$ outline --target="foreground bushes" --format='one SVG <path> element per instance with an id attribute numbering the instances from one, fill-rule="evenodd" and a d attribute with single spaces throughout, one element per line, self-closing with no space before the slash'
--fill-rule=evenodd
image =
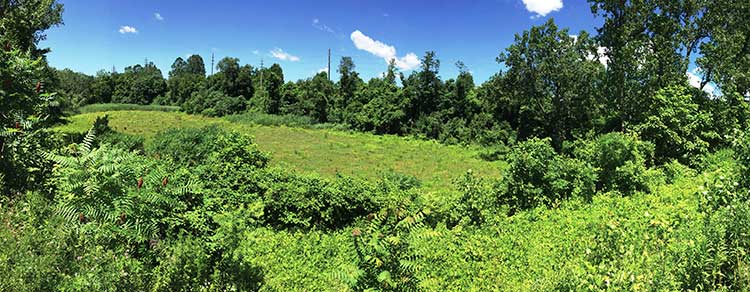
<path id="1" fill-rule="evenodd" d="M 155 136 L 144 155 L 92 141 L 92 134 L 82 143 L 49 157 L 55 161 L 54 182 L 59 187 L 52 198 L 33 192 L 1 208 L 0 251 L 0 290 L 262 290 L 394 291 L 501 290 L 510 287 L 521 290 L 665 290 L 744 289 L 747 282 L 746 234 L 750 225 L 747 190 L 731 176 L 698 175 L 677 164 L 665 166 L 676 185 L 653 184 L 647 164 L 648 150 L 638 148 L 641 142 L 631 136 L 605 136 L 578 145 L 568 153 L 585 153 L 597 158 L 587 162 L 554 152 L 548 140 L 536 139 L 521 143 L 509 151 L 506 177 L 496 183 L 468 173 L 456 181 L 462 196 L 456 199 L 455 208 L 432 209 L 417 192 L 418 180 L 389 172 L 384 180 L 374 183 L 343 177 L 327 179 L 268 166 L 269 156 L 257 150 L 250 137 L 216 128 L 173 130 Z M 613 176 L 640 175 L 653 195 L 636 190 L 622 198 L 618 179 L 602 179 L 604 172 Z M 639 172 L 620 172 L 626 165 L 638 165 Z M 700 180 L 708 182 L 703 193 L 696 189 Z M 740 158 L 732 167 L 747 167 Z M 744 153 L 740 143 L 734 153 Z"/>
<path id="2" fill-rule="evenodd" d="M 258 261 L 260 248 L 271 247 L 250 245 L 246 233 L 262 234 L 269 232 L 283 236 L 285 230 L 292 233 L 314 230 L 337 232 L 365 220 L 369 214 L 398 214 L 393 224 L 411 218 L 413 203 L 414 194 L 410 189 L 414 182 L 395 177 L 376 184 L 343 177 L 332 180 L 267 167 L 268 156 L 258 150 L 249 137 L 215 128 L 175 130 L 157 136 L 145 156 L 102 143 L 97 147 L 94 131 L 90 131 L 81 143 L 49 157 L 55 163 L 54 184 L 60 186 L 52 199 L 30 194 L 36 211 L 27 218 L 18 218 L 24 201 L 17 208 L 3 209 L 2 218 L 19 224 L 19 229 L 4 230 L 3 251 L 0 255 L 4 267 L 0 272 L 15 288 L 37 290 L 128 290 L 187 290 L 197 288 L 215 290 L 256 290 L 264 284 L 266 270 L 273 272 L 275 268 Z M 316 281 L 340 280 L 342 287 L 380 285 L 391 287 L 395 282 L 376 279 L 382 272 L 395 272 L 401 255 L 389 258 L 390 268 L 372 266 L 372 273 L 362 272 L 366 269 L 352 245 L 346 258 L 353 275 L 334 273 Z M 340 252 L 340 244 L 354 244 L 349 234 L 330 244 L 331 252 Z M 40 274 L 27 269 L 38 264 L 38 271 L 55 274 L 41 282 Z M 52 243 L 30 245 L 36 236 L 53 239 Z M 290 287 L 270 280 L 269 287 Z M 24 253 L 14 255 L 4 252 L 20 248 Z M 38 282 L 24 283 L 22 279 L 37 278 Z M 368 251 L 385 257 L 381 249 Z M 184 157 L 196 151 L 204 151 L 201 155 Z M 381 232 L 388 232 L 394 225 L 386 225 Z M 107 128 L 101 118 L 97 128 Z M 24 231 L 26 225 L 41 227 Z"/>
<path id="3" fill-rule="evenodd" d="M 557 154 L 551 144 L 551 139 L 539 139 L 535 138 L 518 144 L 507 158 L 509 167 L 501 183 L 501 193 L 499 203 L 510 205 L 511 212 L 533 208 L 539 206 L 558 206 L 562 201 L 572 197 L 579 197 L 589 201 L 594 192 L 594 185 L 596 181 L 596 175 L 593 169 L 581 161 L 561 156 Z"/>
<path id="4" fill-rule="evenodd" d="M 609 133 L 590 141 L 580 140 L 573 144 L 573 156 L 588 163 L 598 171 L 597 189 L 604 191 L 617 191 L 628 196 L 637 191 L 648 191 L 648 181 L 647 166 L 652 163 L 654 152 L 653 144 L 641 141 L 637 137 L 620 133 Z"/>

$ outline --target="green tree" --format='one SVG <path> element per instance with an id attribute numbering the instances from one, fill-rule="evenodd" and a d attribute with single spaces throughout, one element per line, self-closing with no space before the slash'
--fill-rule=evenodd
<path id="1" fill-rule="evenodd" d="M 169 73 L 169 77 L 170 79 L 177 76 L 187 73 L 187 63 L 181 58 L 183 57 L 178 57 L 173 63 L 171 66 L 171 69 Z"/>
<path id="2" fill-rule="evenodd" d="M 311 117 L 321 123 L 328 122 L 330 98 L 334 93 L 334 85 L 328 78 L 326 72 L 320 72 L 311 79 L 303 80 L 298 81 L 296 87 L 296 99 L 299 103 L 294 110 L 297 114 Z"/>
<path id="3" fill-rule="evenodd" d="M 351 57 L 342 57 L 338 69 L 340 76 L 337 86 L 337 93 L 335 102 L 332 106 L 337 119 L 341 121 L 347 121 L 351 120 L 350 115 L 358 108 L 362 106 L 362 104 L 352 103 L 356 100 L 356 95 L 363 82 L 356 71 L 354 71 L 355 65 Z"/>
<path id="4" fill-rule="evenodd" d="M 672 159 L 677 159 L 682 163 L 694 165 L 699 156 L 708 152 L 710 145 L 704 138 L 706 127 L 711 118 L 707 113 L 699 111 L 699 106 L 693 102 L 693 97 L 689 89 L 684 86 L 673 86 L 662 89 L 647 99 L 643 105 L 645 118 L 643 122 L 633 127 L 642 139 L 652 142 L 655 146 L 655 153 L 660 162 L 667 162 Z"/>
<path id="5" fill-rule="evenodd" d="M 110 103 L 115 90 L 117 77 L 117 73 L 101 70 L 97 72 L 97 73 L 91 86 L 92 86 L 91 91 L 94 98 L 95 96 L 95 102 L 106 103 Z"/>
<path id="6" fill-rule="evenodd" d="M 598 28 L 599 45 L 605 48 L 605 55 L 608 62 L 604 95 L 609 98 L 609 106 L 613 111 L 613 127 L 622 129 L 628 124 L 638 123 L 642 118 L 640 106 L 643 100 L 658 90 L 670 85 L 683 84 L 686 79 L 685 74 L 693 53 L 702 35 L 699 25 L 705 0 L 690 0 L 682 1 L 660 0 L 627 1 L 611 0 L 589 0 L 592 12 L 604 20 L 602 26 Z"/>
<path id="7" fill-rule="evenodd" d="M 206 73 L 205 65 L 203 59 L 200 55 L 195 55 L 195 54 L 188 57 L 186 66 L 186 70 L 187 72 L 205 77 Z"/>
<path id="8" fill-rule="evenodd" d="M 0 65 L 0 126 L 0 191 L 5 195 L 13 195 L 37 187 L 41 189 L 51 167 L 43 155 L 49 144 L 49 134 L 44 128 L 57 121 L 61 114 L 54 95 L 47 93 L 40 80 L 48 69 L 44 57 L 45 50 L 37 49 L 37 43 L 45 38 L 44 30 L 61 23 L 62 5 L 52 1 L 0 1 Z"/>
<path id="9" fill-rule="evenodd" d="M 361 92 L 362 100 L 366 102 L 360 112 L 356 113 L 353 122 L 355 127 L 362 130 L 371 131 L 378 134 L 400 134 L 404 133 L 403 125 L 406 116 L 405 105 L 400 89 L 386 77 L 385 79 L 375 78 L 371 79 Z"/>
<path id="10" fill-rule="evenodd" d="M 748 115 L 746 97 L 750 96 L 750 25 L 747 20 L 750 16 L 750 10 L 745 1 L 729 0 L 719 0 L 717 1 L 707 1 L 701 24 L 701 31 L 706 38 L 700 45 L 700 54 L 696 62 L 703 74 L 703 79 L 700 85 L 701 89 L 713 82 L 723 94 L 724 106 L 728 108 L 727 114 L 733 119 L 737 119 L 739 123 L 728 128 L 745 128 Z"/>
<path id="11" fill-rule="evenodd" d="M 552 19 L 543 25 L 534 27 L 520 35 L 516 35 L 515 42 L 498 57 L 497 61 L 504 64 L 508 69 L 503 78 L 514 109 L 512 124 L 518 128 L 519 138 L 524 139 L 530 137 L 551 137 L 555 149 L 561 149 L 563 141 L 572 139 L 574 133 L 592 130 L 599 106 L 597 102 L 597 78 L 603 66 L 591 58 L 596 48 L 586 32 L 580 32 L 577 37 L 572 37 L 566 29 L 559 30 Z"/>
<path id="12" fill-rule="evenodd" d="M 53 69 L 55 73 L 55 84 L 54 88 L 66 101 L 70 106 L 75 107 L 98 102 L 98 96 L 94 95 L 93 88 L 93 83 L 95 82 L 95 78 L 82 73 L 76 72 L 66 68 L 62 70 L 57 70 Z"/>
<path id="13" fill-rule="evenodd" d="M 407 118 L 413 122 L 438 110 L 443 88 L 443 84 L 438 75 L 440 65 L 440 61 L 437 59 L 434 51 L 427 51 L 421 60 L 421 70 L 409 76 L 404 85 L 404 92 L 408 100 Z"/>
<path id="14" fill-rule="evenodd" d="M 63 23 L 62 17 L 63 5 L 54 0 L 28 0 L 24 1 L 8 0 L 2 0 L 0 3 L 0 32 L 3 41 L 1 45 L 5 46 L 6 50 L 15 49 L 25 52 L 30 52 L 32 58 L 44 58 L 49 49 L 39 49 L 37 46 L 39 42 L 46 39 L 45 31 L 51 27 L 59 25 Z"/>
<path id="15" fill-rule="evenodd" d="M 165 95 L 167 91 L 167 85 L 161 71 L 151 61 L 143 66 L 137 65 L 126 67 L 123 74 L 118 75 L 115 90 L 112 101 L 118 103 L 149 104 L 153 102 L 155 98 L 160 97 Z"/>

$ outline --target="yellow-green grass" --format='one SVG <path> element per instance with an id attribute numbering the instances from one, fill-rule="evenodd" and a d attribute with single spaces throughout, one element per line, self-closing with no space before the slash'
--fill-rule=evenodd
<path id="1" fill-rule="evenodd" d="M 305 172 L 314 172 L 326 176 L 333 176 L 337 173 L 369 179 L 380 177 L 384 171 L 392 171 L 417 177 L 426 191 L 438 193 L 450 192 L 454 190 L 453 179 L 470 170 L 479 175 L 489 177 L 499 177 L 503 162 L 487 162 L 478 157 L 479 149 L 471 147 L 449 146 L 434 142 L 394 136 L 384 136 L 328 130 L 319 130 L 296 128 L 281 126 L 262 126 L 230 122 L 223 119 L 197 116 L 174 112 L 138 111 L 111 111 L 77 115 L 69 118 L 70 123 L 56 128 L 60 132 L 83 132 L 90 128 L 97 116 L 109 115 L 109 124 L 115 131 L 144 136 L 147 142 L 155 135 L 170 128 L 187 127 L 200 127 L 214 125 L 252 135 L 261 150 L 272 153 L 274 164 L 290 167 Z"/>

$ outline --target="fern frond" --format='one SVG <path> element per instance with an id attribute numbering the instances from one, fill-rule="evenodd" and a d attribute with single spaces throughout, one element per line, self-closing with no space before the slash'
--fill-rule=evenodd
<path id="1" fill-rule="evenodd" d="M 87 153 L 91 152 L 96 136 L 93 128 L 91 128 L 87 133 L 83 140 L 82 145 L 82 149 L 83 153 Z"/>

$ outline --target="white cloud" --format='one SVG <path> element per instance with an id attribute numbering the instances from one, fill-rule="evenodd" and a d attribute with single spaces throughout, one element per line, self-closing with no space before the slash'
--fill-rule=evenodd
<path id="1" fill-rule="evenodd" d="M 317 72 L 317 73 L 326 72 L 328 71 L 328 67 L 322 67 L 324 68 L 320 68 Z"/>
<path id="2" fill-rule="evenodd" d="M 563 8 L 563 4 L 562 0 L 522 0 L 526 8 L 529 12 L 536 13 L 532 18 L 544 17 L 551 12 L 559 10 Z"/>
<path id="3" fill-rule="evenodd" d="M 164 19 L 160 13 L 156 12 L 157 13 L 154 13 L 155 20 L 156 19 L 160 21 L 163 21 Z"/>
<path id="4" fill-rule="evenodd" d="M 702 80 L 702 78 L 697 74 L 700 74 L 700 70 L 699 68 L 695 68 L 694 70 L 686 72 L 688 79 L 690 85 L 696 88 L 700 88 Z M 713 95 L 715 92 L 715 88 L 711 83 L 707 84 L 703 87 L 703 91 L 704 91 L 710 95 Z"/>
<path id="5" fill-rule="evenodd" d="M 384 59 L 387 63 L 394 59 L 397 67 L 402 70 L 412 70 L 420 65 L 420 61 L 415 53 L 409 53 L 399 59 L 397 56 L 395 47 L 386 44 L 368 37 L 358 30 L 353 31 L 350 36 L 350 37 L 354 44 L 358 49 L 366 51 L 376 56 Z"/>
<path id="6" fill-rule="evenodd" d="M 319 19 L 315 18 L 312 22 L 313 27 L 314 27 L 319 30 L 324 31 L 331 33 L 335 33 L 335 31 L 331 28 L 325 24 L 321 23 Z"/>
<path id="7" fill-rule="evenodd" d="M 607 47 L 603 47 L 599 46 L 601 47 L 597 47 L 597 52 L 599 60 L 605 67 L 608 66 L 609 61 L 609 57 L 606 55 L 607 51 Z"/>
<path id="8" fill-rule="evenodd" d="M 118 29 L 119 33 L 124 34 L 131 33 L 136 34 L 138 33 L 137 29 L 131 26 L 124 25 L 126 26 L 121 26 L 119 30 Z"/>
<path id="9" fill-rule="evenodd" d="M 254 50 L 251 52 L 255 55 L 259 55 L 260 53 L 260 51 L 258 50 Z"/>
<path id="10" fill-rule="evenodd" d="M 271 49 L 270 53 L 273 57 L 279 59 L 279 60 L 297 62 L 295 61 L 300 61 L 300 58 L 283 51 L 283 50 L 279 48 L 276 48 L 272 50 Z"/>

